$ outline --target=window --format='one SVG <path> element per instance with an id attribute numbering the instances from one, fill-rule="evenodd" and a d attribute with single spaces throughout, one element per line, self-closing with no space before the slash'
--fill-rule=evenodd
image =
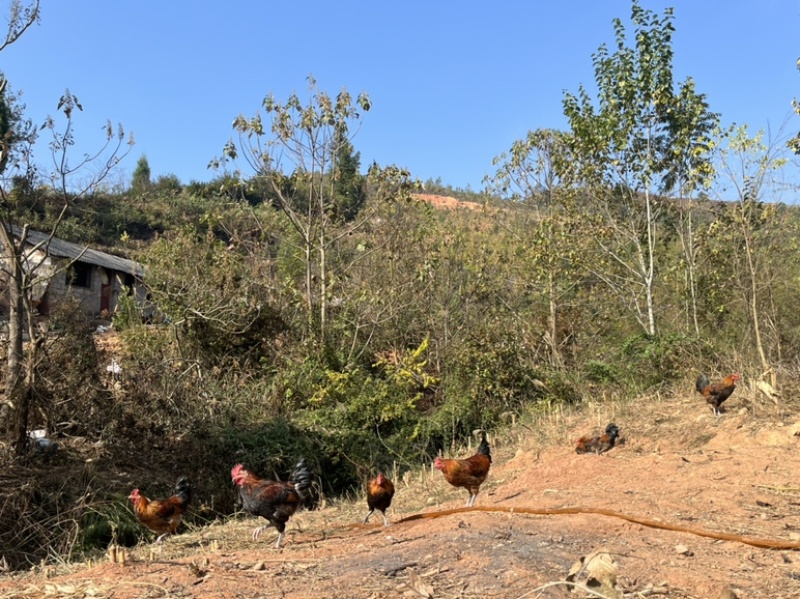
<path id="1" fill-rule="evenodd" d="M 91 272 L 92 268 L 91 265 L 79 262 L 75 262 L 70 267 L 68 273 L 68 282 L 73 286 L 87 288 L 91 288 Z"/>
<path id="2" fill-rule="evenodd" d="M 127 296 L 134 296 L 134 289 L 136 278 L 132 275 L 126 273 L 124 279 L 124 285 L 127 290 Z"/>

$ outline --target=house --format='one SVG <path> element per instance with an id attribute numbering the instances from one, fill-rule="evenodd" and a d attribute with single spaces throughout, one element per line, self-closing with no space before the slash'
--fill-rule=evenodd
<path id="1" fill-rule="evenodd" d="M 27 257 L 28 271 L 33 274 L 33 301 L 41 315 L 47 315 L 51 307 L 61 298 L 68 294 L 79 300 L 83 313 L 90 317 L 95 317 L 103 313 L 114 313 L 121 293 L 132 293 L 141 306 L 146 301 L 146 291 L 142 283 L 144 268 L 136 262 L 63 240 L 35 230 L 28 230 L 26 245 L 30 250 Z M 15 237 L 19 238 L 22 230 L 14 226 Z"/>

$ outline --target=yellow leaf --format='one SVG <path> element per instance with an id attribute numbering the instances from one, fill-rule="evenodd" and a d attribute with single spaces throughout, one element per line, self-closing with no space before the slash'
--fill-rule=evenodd
<path id="1" fill-rule="evenodd" d="M 585 576 L 585 586 L 591 589 L 597 589 L 604 595 L 612 599 L 622 599 L 622 593 L 617 587 L 617 564 L 609 552 L 602 550 L 597 550 L 581 558 L 573 564 L 566 578 L 567 582 L 577 582 L 580 577 Z"/>

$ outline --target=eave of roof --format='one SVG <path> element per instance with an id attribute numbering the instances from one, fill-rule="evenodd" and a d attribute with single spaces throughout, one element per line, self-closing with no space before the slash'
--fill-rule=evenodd
<path id="1" fill-rule="evenodd" d="M 92 249 L 85 246 L 69 242 L 39 231 L 28 229 L 26 241 L 33 246 L 41 244 L 44 251 L 50 255 L 85 263 L 129 274 L 139 278 L 144 277 L 144 268 L 137 262 Z M 13 227 L 15 236 L 19 237 L 22 228 Z"/>

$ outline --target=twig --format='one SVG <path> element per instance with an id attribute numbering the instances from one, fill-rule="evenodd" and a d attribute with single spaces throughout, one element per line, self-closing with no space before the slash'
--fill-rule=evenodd
<path id="1" fill-rule="evenodd" d="M 132 581 L 121 581 L 121 584 L 132 586 L 153 587 L 160 590 L 164 593 L 165 597 L 171 597 L 173 596 L 166 587 L 153 583 L 146 582 Z"/>
<path id="2" fill-rule="evenodd" d="M 800 493 L 800 487 L 776 486 L 757 484 L 756 487 L 758 488 L 770 490 L 778 492 L 789 492 Z"/>
<path id="3" fill-rule="evenodd" d="M 568 586 L 588 593 L 592 596 L 601 599 L 616 599 L 589 588 L 582 584 L 566 581 L 552 581 L 554 582 L 547 583 L 531 590 L 520 596 L 516 599 L 522 599 L 531 595 L 534 593 L 540 593 L 536 597 L 541 596 L 541 593 L 548 588 L 556 586 Z"/>

